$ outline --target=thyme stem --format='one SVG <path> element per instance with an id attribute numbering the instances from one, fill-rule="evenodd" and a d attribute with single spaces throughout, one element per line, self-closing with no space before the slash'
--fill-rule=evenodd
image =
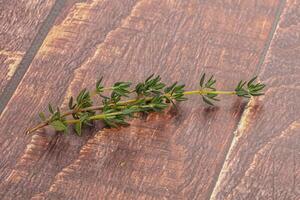
<path id="1" fill-rule="evenodd" d="M 186 91 L 182 94 L 186 95 L 205 94 L 216 94 L 233 95 L 237 92 L 233 91 L 219 91 L 199 90 L 193 90 L 191 91 Z M 65 117 L 73 114 L 77 112 L 82 112 L 91 111 L 102 110 L 104 106 L 102 105 L 98 105 L 100 106 L 93 106 L 82 109 L 78 109 L 77 111 L 71 110 L 69 110 L 62 114 L 62 117 Z M 51 119 L 49 118 L 44 122 L 43 122 L 32 128 L 27 131 L 26 134 L 30 134 L 36 131 L 37 130 L 47 126 L 49 123 Z M 129 99 L 131 100 L 122 101 L 117 103 L 117 105 L 126 105 L 131 103 L 135 103 L 138 99 Z M 93 120 L 101 119 L 105 118 L 105 115 L 95 115 L 95 116 L 88 119 Z M 69 124 L 73 124 L 78 122 L 80 120 L 67 120 L 66 122 Z M 146 98 L 146 101 L 148 101 L 152 99 L 153 98 L 150 97 Z M 167 94 L 165 94 L 165 96 L 170 96 Z M 115 115 L 117 115 L 116 112 Z"/>
<path id="2" fill-rule="evenodd" d="M 111 113 L 103 114 L 94 115 L 94 116 L 87 118 L 90 120 L 95 120 L 104 119 L 108 117 L 119 115 L 121 115 L 124 113 L 120 111 L 119 112 L 115 112 Z M 71 124 L 77 123 L 81 121 L 79 120 L 66 120 L 66 123 Z M 138 106 L 132 106 L 135 108 L 147 108 L 152 107 L 151 103 L 150 105 Z"/>
<path id="3" fill-rule="evenodd" d="M 65 117 L 73 114 L 79 112 L 94 111 L 98 110 L 102 110 L 104 106 L 102 105 L 98 105 L 100 106 L 93 106 L 82 109 L 74 110 L 69 110 L 62 114 L 62 117 Z M 51 118 L 48 118 L 43 122 L 28 130 L 26 132 L 27 135 L 32 133 L 42 128 L 47 126 L 51 120 Z M 136 100 L 137 99 L 134 99 L 130 100 L 124 101 L 117 103 L 120 105 L 124 105 L 135 102 Z M 71 119 L 70 121 L 72 121 Z"/>
<path id="4" fill-rule="evenodd" d="M 96 90 L 90 92 L 86 89 L 84 89 L 80 92 L 75 100 L 71 97 L 69 101 L 69 110 L 61 113 L 59 107 L 55 111 L 49 103 L 48 107 L 50 115 L 47 119 L 44 113 L 39 114 L 42 122 L 27 131 L 26 134 L 32 133 L 46 126 L 50 125 L 58 131 L 67 131 L 67 124 L 75 124 L 75 130 L 78 135 L 81 135 L 82 125 L 88 125 L 91 120 L 103 120 L 106 125 L 113 127 L 120 125 L 129 124 L 124 120 L 127 118 L 133 117 L 132 114 L 138 112 L 156 112 L 164 110 L 168 104 L 187 100 L 186 95 L 200 95 L 205 103 L 211 105 L 215 105 L 212 103 L 220 100 L 216 97 L 219 95 L 236 95 L 240 97 L 250 98 L 252 96 L 258 96 L 263 95 L 262 91 L 265 85 L 260 83 L 254 83 L 257 77 L 252 78 L 250 81 L 240 81 L 234 91 L 226 91 L 216 90 L 215 85 L 216 81 L 212 75 L 207 81 L 204 73 L 200 79 L 199 85 L 201 89 L 198 90 L 184 91 L 185 85 L 180 85 L 176 82 L 170 86 L 167 87 L 161 80 L 160 76 L 151 75 L 143 82 L 137 84 L 134 89 L 129 86 L 131 86 L 131 82 L 116 82 L 112 87 L 105 87 L 101 84 L 102 78 L 96 83 Z M 98 96 L 103 99 L 103 104 L 94 106 L 91 98 L 96 95 L 100 95 Z M 111 96 L 106 96 L 102 95 L 104 91 L 111 91 Z M 129 98 L 132 93 L 136 93 L 136 97 L 132 99 Z M 67 119 L 67 117 L 72 115 L 74 119 Z M 98 115 L 95 111 L 101 111 Z M 127 100 L 122 99 L 127 98 Z"/>
<path id="5" fill-rule="evenodd" d="M 103 119 L 107 117 L 112 116 L 120 115 L 123 113 L 121 112 L 113 112 L 115 113 L 101 114 L 95 115 L 91 117 L 89 117 L 89 120 L 96 120 Z M 66 123 L 69 124 L 74 124 L 80 122 L 80 120 L 66 120 Z"/>
<path id="6" fill-rule="evenodd" d="M 193 91 L 189 91 L 183 92 L 184 95 L 188 95 L 199 94 L 217 94 L 230 95 L 234 95 L 237 93 L 234 91 L 217 91 L 201 90 L 195 90 Z"/>

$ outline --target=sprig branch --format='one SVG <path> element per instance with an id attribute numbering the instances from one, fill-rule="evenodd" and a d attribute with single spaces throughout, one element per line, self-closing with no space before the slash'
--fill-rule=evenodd
<path id="1" fill-rule="evenodd" d="M 175 102 L 179 102 L 188 100 L 187 95 L 200 95 L 205 103 L 213 106 L 216 101 L 219 101 L 218 95 L 235 95 L 240 97 L 249 98 L 252 96 L 258 96 L 263 95 L 262 91 L 266 85 L 259 83 L 255 83 L 257 77 L 252 78 L 250 81 L 240 81 L 234 91 L 227 91 L 217 90 L 215 86 L 216 81 L 212 75 L 207 79 L 205 73 L 200 77 L 198 90 L 184 91 L 185 85 L 176 82 L 169 86 L 162 82 L 160 76 L 150 75 L 144 82 L 138 83 L 132 90 L 130 82 L 116 82 L 112 87 L 104 87 L 102 84 L 102 78 L 97 81 L 95 90 L 91 92 L 84 88 L 76 98 L 71 97 L 68 104 L 69 110 L 62 113 L 58 107 L 55 111 L 50 104 L 48 105 L 49 115 L 48 119 L 44 113 L 39 113 L 41 123 L 30 129 L 25 133 L 29 134 L 48 125 L 52 126 L 56 131 L 67 132 L 69 125 L 74 123 L 74 129 L 77 134 L 81 135 L 83 126 L 92 126 L 94 121 L 101 120 L 109 127 L 116 127 L 124 125 L 128 125 L 127 119 L 134 117 L 134 113 L 139 113 L 160 112 L 167 108 L 169 104 L 175 105 Z M 94 105 L 92 97 L 96 95 L 102 100 L 102 105 Z M 109 96 L 104 93 L 110 92 Z M 67 118 L 72 115 L 72 119 Z"/>

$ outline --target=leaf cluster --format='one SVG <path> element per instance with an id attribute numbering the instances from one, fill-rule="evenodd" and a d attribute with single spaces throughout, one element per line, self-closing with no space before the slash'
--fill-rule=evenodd
<path id="1" fill-rule="evenodd" d="M 161 81 L 161 77 L 159 76 L 154 77 L 154 74 L 152 74 L 143 82 L 142 83 L 138 83 L 135 88 L 135 92 L 136 92 L 138 96 L 147 96 L 156 95 L 160 95 L 162 94 L 162 90 L 165 86 L 166 85 L 162 82 Z"/>
<path id="2" fill-rule="evenodd" d="M 103 122 L 109 127 L 118 127 L 120 125 L 128 125 L 128 124 L 125 120 L 126 113 L 122 114 L 121 109 L 120 107 L 112 107 L 111 105 L 107 104 L 105 104 L 103 109 L 102 112 L 105 117 L 103 118 Z M 116 114 L 117 113 L 119 114 Z M 129 113 L 128 114 L 129 116 Z"/>
<path id="3" fill-rule="evenodd" d="M 104 86 L 102 84 L 103 77 L 101 77 L 96 83 L 96 91 L 95 89 L 96 94 L 100 94 L 99 95 L 104 92 Z"/>
<path id="4" fill-rule="evenodd" d="M 110 127 L 116 127 L 125 125 L 129 124 L 125 121 L 129 118 L 133 118 L 135 113 L 144 112 L 142 113 L 156 112 L 160 112 L 167 108 L 169 106 L 165 102 L 164 96 L 159 96 L 157 95 L 150 100 L 146 100 L 145 98 L 137 100 L 137 101 L 131 104 L 125 105 L 117 105 L 106 103 L 105 103 L 102 114 L 104 114 L 103 120 L 106 125 Z"/>
<path id="5" fill-rule="evenodd" d="M 110 98 L 111 102 L 116 103 L 120 101 L 122 97 L 129 97 L 130 91 L 131 82 L 117 82 L 113 85 L 112 90 L 111 96 Z"/>
<path id="6" fill-rule="evenodd" d="M 186 96 L 185 98 L 184 95 L 184 89 L 185 85 L 184 84 L 180 85 L 176 82 L 170 86 L 165 88 L 164 91 L 165 94 L 169 94 L 171 96 L 168 96 L 170 101 L 174 100 L 178 101 L 178 102 L 187 100 Z"/>
<path id="7" fill-rule="evenodd" d="M 48 121 L 48 124 L 53 127 L 56 131 L 66 132 L 67 130 L 67 124 L 65 119 L 62 115 L 59 108 L 57 106 L 57 108 L 55 111 L 51 105 L 50 103 L 48 106 L 49 114 L 50 112 L 51 116 Z M 45 114 L 42 112 L 39 113 L 40 120 L 44 122 L 47 121 Z"/>
<path id="8" fill-rule="evenodd" d="M 80 111 L 82 109 L 89 107 L 93 105 L 93 101 L 92 101 L 90 92 L 85 88 L 79 93 L 76 99 L 76 101 L 75 103 L 73 97 L 70 98 L 69 103 L 68 105 L 70 110 L 75 110 Z M 78 113 L 75 113 L 74 118 L 78 117 L 77 114 Z"/>
<path id="9" fill-rule="evenodd" d="M 265 87 L 265 84 L 259 83 L 254 83 L 257 78 L 256 75 L 255 77 L 251 79 L 251 80 L 247 82 L 248 81 L 243 81 L 241 80 L 238 84 L 235 89 L 236 95 L 241 97 L 250 98 L 252 96 L 259 96 L 263 95 L 262 91 Z"/>
<path id="10" fill-rule="evenodd" d="M 216 93 L 209 93 L 209 91 L 216 91 L 215 85 L 216 81 L 216 79 L 214 79 L 214 76 L 210 76 L 210 77 L 207 81 L 206 78 L 206 73 L 202 74 L 199 83 L 199 85 L 202 91 L 207 91 L 200 94 L 202 96 L 202 100 L 206 103 L 212 106 L 213 106 L 215 101 L 219 101 L 219 99 L 215 98 L 219 95 Z"/>

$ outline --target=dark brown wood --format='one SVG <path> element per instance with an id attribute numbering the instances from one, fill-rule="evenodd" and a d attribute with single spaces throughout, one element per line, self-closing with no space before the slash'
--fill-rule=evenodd
<path id="1" fill-rule="evenodd" d="M 235 138 L 224 165 L 216 188 L 213 194 L 213 199 L 226 199 L 230 200 L 251 199 L 257 199 L 296 200 L 300 199 L 300 104 L 300 58 L 299 60 L 300 46 L 299 34 L 300 26 L 300 18 L 299 13 L 300 1 L 287 1 L 285 8 L 281 17 L 280 22 L 273 39 L 265 61 L 259 76 L 261 80 L 267 84 L 266 95 L 260 98 L 251 100 L 249 106 L 244 114 L 237 130 Z"/>
<path id="2" fill-rule="evenodd" d="M 0 118 L 0 169 L 0 198 L 5 199 L 174 199 L 208 199 L 216 182 L 241 114 L 244 104 L 235 98 L 225 96 L 217 108 L 208 108 L 195 96 L 189 102 L 181 104 L 179 114 L 172 111 L 162 114 L 149 116 L 145 119 L 135 119 L 130 127 L 118 129 L 101 129 L 101 125 L 93 130 L 85 132 L 83 138 L 72 135 L 62 136 L 47 129 L 27 138 L 23 136 L 24 130 L 33 125 L 36 114 L 50 102 L 57 105 L 65 105 L 69 97 L 76 94 L 82 87 L 91 87 L 100 76 L 104 76 L 107 85 L 119 80 L 133 80 L 137 82 L 152 73 L 161 74 L 166 82 L 177 80 L 187 83 L 188 89 L 197 86 L 199 76 L 202 71 L 215 74 L 219 80 L 218 87 L 226 90 L 233 87 L 239 80 L 248 78 L 254 74 L 270 38 L 272 28 L 279 5 L 279 1 L 244 1 L 238 2 L 196 1 L 123 1 L 111 0 L 107 1 L 93 1 L 77 3 L 65 10 L 45 40 L 24 78 Z"/>
<path id="3" fill-rule="evenodd" d="M 0 2 L 0 25 L 1 29 L 0 34 L 0 67 L 1 71 L 0 76 L 0 95 L 3 89 L 14 74 L 18 66 L 31 44 L 41 25 L 47 16 L 55 1 L 55 0 L 42 1 L 38 1 L 28 0 L 26 1 L 12 0 Z"/>

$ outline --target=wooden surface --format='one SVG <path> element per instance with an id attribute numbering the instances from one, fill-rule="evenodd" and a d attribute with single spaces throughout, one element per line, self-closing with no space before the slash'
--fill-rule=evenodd
<path id="1" fill-rule="evenodd" d="M 236 200 L 243 199 L 300 199 L 300 113 L 299 115 L 300 107 L 299 103 L 300 97 L 300 60 L 299 56 L 300 50 L 299 30 L 300 26 L 300 20 L 299 11 L 300 1 L 287 1 L 286 5 L 273 38 L 267 55 L 263 65 L 259 71 L 260 80 L 266 83 L 268 87 L 266 91 L 266 95 L 258 100 L 251 100 L 248 105 L 239 124 L 234 141 L 233 141 L 220 175 L 213 197 L 216 199 L 232 199 Z"/>
<path id="2" fill-rule="evenodd" d="M 231 199 L 300 199 L 299 162 L 300 153 L 299 76 L 299 13 L 300 1 L 261 0 L 227 1 L 180 0 L 175 1 L 159 0 L 126 0 L 60 1 L 32 1 L 0 2 L 0 7 L 5 11 L 0 21 L 1 32 L 0 36 L 8 39 L 0 41 L 0 52 L 12 51 L 11 56 L 21 51 L 18 61 L 9 62 L 10 56 L 0 60 L 1 68 L 5 73 L 0 75 L 0 91 L 7 100 L 2 102 L 3 110 L 0 116 L 0 199 Z M 217 107 L 209 108 L 196 97 L 180 105 L 180 112 L 169 111 L 162 114 L 153 114 L 144 119 L 134 119 L 129 127 L 118 129 L 104 129 L 101 124 L 85 133 L 82 137 L 59 135 L 48 129 L 42 130 L 29 137 L 24 137 L 23 131 L 37 122 L 36 114 L 50 103 L 64 107 L 69 97 L 77 94 L 82 87 L 92 87 L 99 77 L 104 76 L 107 85 L 120 80 L 132 80 L 136 82 L 153 73 L 160 74 L 167 83 L 178 80 L 187 84 L 190 89 L 196 86 L 200 75 L 203 71 L 215 74 L 219 81 L 217 86 L 226 90 L 232 88 L 241 79 L 247 79 L 255 74 L 259 74 L 259 79 L 267 84 L 266 95 L 252 100 L 248 103 L 232 97 L 224 97 Z M 8 81 L 11 68 L 18 69 L 19 65 L 27 70 Z M 34 34 L 46 34 L 44 38 L 36 41 Z M 8 8 L 13 6 L 17 14 L 11 15 Z M 22 57 L 33 52 L 32 60 Z M 21 13 L 22 8 L 28 9 L 28 14 Z M 51 28 L 38 30 L 39 26 Z M 15 23 L 7 23 L 8 18 Z"/>
<path id="3" fill-rule="evenodd" d="M 21 60 L 29 49 L 42 24 L 45 20 L 56 0 L 42 1 L 37 1 L 31 0 L 25 1 L 12 0 L 4 2 L 0 0 L 0 28 L 1 26 L 0 35 L 0 61 L 1 65 L 0 82 L 0 91 L 2 94 L 3 90 L 15 73 L 20 64 Z"/>

